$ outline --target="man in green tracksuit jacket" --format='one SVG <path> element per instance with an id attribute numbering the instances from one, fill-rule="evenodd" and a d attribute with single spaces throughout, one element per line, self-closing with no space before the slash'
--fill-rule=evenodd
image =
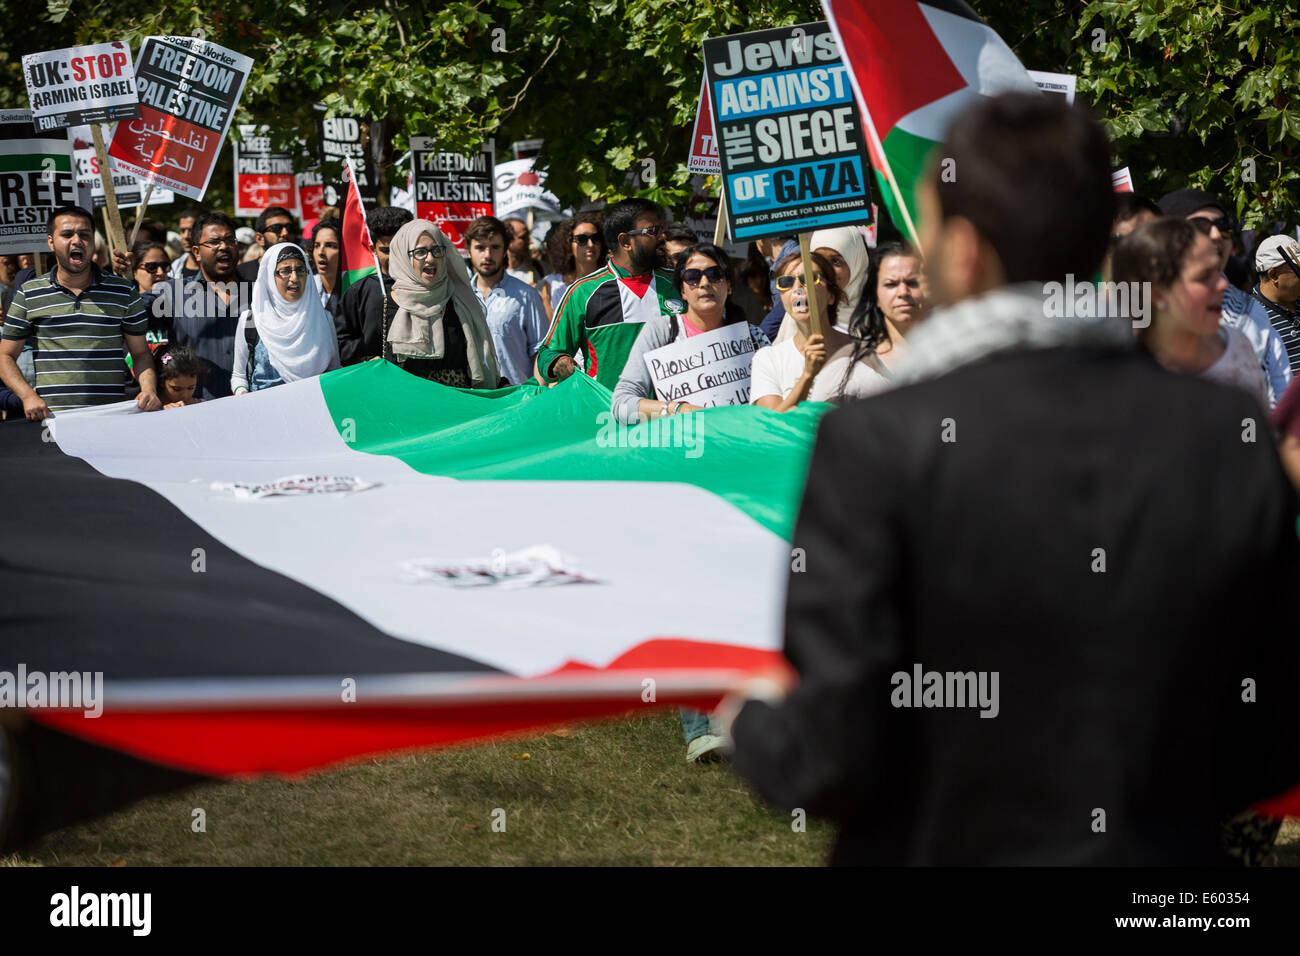
<path id="1" fill-rule="evenodd" d="M 622 201 L 607 209 L 603 229 L 607 248 L 611 250 L 611 260 L 599 270 L 574 282 L 561 298 L 538 356 L 538 369 L 548 383 L 563 380 L 578 370 L 574 358 L 579 350 L 583 351 L 585 372 L 612 391 L 616 384 L 635 340 L 646 320 L 664 313 L 664 300 L 675 297 L 670 272 L 654 268 L 658 261 L 658 241 L 662 228 L 660 207 L 648 200 L 635 198 Z"/>

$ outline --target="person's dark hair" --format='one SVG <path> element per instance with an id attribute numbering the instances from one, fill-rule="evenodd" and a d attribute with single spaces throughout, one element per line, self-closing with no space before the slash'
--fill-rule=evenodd
<path id="1" fill-rule="evenodd" d="M 485 242 L 493 235 L 499 236 L 502 240 L 504 246 L 508 247 L 513 238 L 502 221 L 492 216 L 484 216 L 477 217 L 466 229 L 464 235 L 467 244 L 474 241 Z"/>
<path id="2" fill-rule="evenodd" d="M 413 221 L 415 217 L 409 210 L 395 206 L 378 206 L 372 211 L 367 213 L 367 223 L 372 240 L 377 242 L 381 238 L 391 239 L 407 223 Z"/>
<path id="3" fill-rule="evenodd" d="M 695 231 L 690 227 L 684 224 L 674 223 L 665 226 L 661 237 L 664 242 L 673 241 L 685 241 L 692 244 L 698 243 L 698 237 Z"/>
<path id="4" fill-rule="evenodd" d="M 197 354 L 189 347 L 169 343 L 160 346 L 153 352 L 153 362 L 159 381 L 191 375 L 201 382 L 206 372 L 206 367 Z"/>
<path id="5" fill-rule="evenodd" d="M 1185 259 L 1202 233 L 1208 237 L 1208 227 L 1198 227 L 1194 221 L 1178 217 L 1163 217 L 1145 224 L 1118 240 L 1115 245 L 1111 263 L 1111 281 L 1118 283 L 1149 283 L 1152 288 L 1168 288 L 1179 278 Z M 1145 340 L 1150 325 L 1138 331 L 1139 340 Z"/>
<path id="6" fill-rule="evenodd" d="M 179 215 L 177 219 L 178 227 L 180 220 L 188 218 L 195 220 L 201 217 L 207 212 L 207 208 L 197 205 L 185 208 Z"/>
<path id="7" fill-rule="evenodd" d="M 255 232 L 264 232 L 266 226 L 271 218 L 288 217 L 294 224 L 296 229 L 298 226 L 298 220 L 291 210 L 277 206 L 272 206 L 263 210 L 256 219 L 255 226 Z"/>
<path id="8" fill-rule="evenodd" d="M 1110 241 L 1115 202 L 1110 176 L 1110 147 L 1103 129 L 1080 106 L 1066 106 L 1059 98 L 1034 92 L 1015 92 L 982 99 L 954 121 L 930 175 L 944 220 L 958 215 L 970 221 L 998 255 L 1006 283 L 1058 281 L 1072 274 L 1083 280 L 1097 273 Z M 938 175 L 941 169 L 952 169 L 954 176 Z"/>
<path id="9" fill-rule="evenodd" d="M 1158 218 L 1163 215 L 1158 205 L 1152 200 L 1140 194 L 1130 193 L 1115 193 L 1115 215 L 1112 222 L 1116 224 L 1125 222 L 1145 211 Z"/>
<path id="10" fill-rule="evenodd" d="M 730 293 L 734 286 L 734 269 L 730 258 L 722 248 L 710 243 L 698 243 L 685 250 L 677 256 L 674 262 L 672 285 L 678 296 L 683 296 L 684 274 L 687 261 L 697 256 L 705 256 L 723 269 L 729 287 L 727 299 L 724 305 L 724 325 L 747 321 L 743 310 L 732 301 Z"/>
<path id="11" fill-rule="evenodd" d="M 165 243 L 167 236 L 166 227 L 156 219 L 145 218 L 139 222 L 136 238 L 140 241 L 147 241 Z M 125 235 L 129 238 L 136 227 L 136 219 L 126 221 L 124 228 Z"/>
<path id="12" fill-rule="evenodd" d="M 93 215 L 87 210 L 81 207 L 73 205 L 56 207 L 50 214 L 47 220 L 47 236 L 54 236 L 55 223 L 57 219 L 63 216 L 73 216 L 81 218 L 88 222 L 93 231 L 95 227 Z"/>
<path id="13" fill-rule="evenodd" d="M 619 202 L 608 208 L 605 212 L 603 228 L 606 250 L 616 250 L 618 246 L 618 236 L 634 229 L 636 218 L 651 213 L 662 217 L 662 208 L 657 204 L 647 199 L 634 197 Z"/>
<path id="14" fill-rule="evenodd" d="M 576 270 L 576 263 L 572 256 L 571 241 L 574 219 L 568 219 L 554 224 L 547 234 L 545 240 L 546 257 L 553 271 L 564 278 Z"/>
<path id="15" fill-rule="evenodd" d="M 752 277 L 758 279 L 763 296 L 770 298 L 770 282 L 771 268 L 766 258 L 759 252 L 755 243 L 750 243 L 747 257 L 738 269 L 738 279 L 747 285 Z"/>
<path id="16" fill-rule="evenodd" d="M 870 252 L 868 270 L 862 293 L 854 312 L 849 321 L 849 333 L 859 338 L 864 347 L 863 353 L 873 351 L 888 338 L 884 315 L 879 305 L 877 290 L 880 270 L 886 259 L 899 257 L 920 258 L 919 254 L 907 243 L 899 241 L 888 241 Z"/>
<path id="17" fill-rule="evenodd" d="M 601 247 L 601 262 L 610 250 L 604 234 L 604 217 L 599 211 L 587 211 L 578 213 L 567 222 L 567 229 L 564 250 L 564 261 L 565 265 L 561 272 L 566 277 L 576 272 L 577 268 L 576 260 L 573 254 L 572 247 L 573 237 L 579 225 L 586 224 L 595 226 L 597 231 L 597 239 Z"/>
<path id="18" fill-rule="evenodd" d="M 316 240 L 318 234 L 325 230 L 333 230 L 339 237 L 341 243 L 341 223 L 336 219 L 329 218 L 322 219 L 313 227 L 310 238 L 313 244 Z"/>
<path id="19" fill-rule="evenodd" d="M 145 256 L 151 251 L 156 250 L 162 251 L 165 257 L 168 255 L 165 245 L 160 242 L 149 240 L 143 240 L 137 242 L 131 251 L 133 264 L 133 268 L 138 268 L 143 261 Z"/>
<path id="20" fill-rule="evenodd" d="M 238 229 L 237 225 L 233 219 L 223 213 L 212 211 L 206 211 L 195 220 L 192 226 L 191 241 L 196 244 L 200 241 L 204 229 L 209 225 L 218 225 L 228 228 L 232 234 Z"/>
<path id="21" fill-rule="evenodd" d="M 826 286 L 830 295 L 830 303 L 827 309 L 826 325 L 834 325 L 837 321 L 837 307 L 843 296 L 843 292 L 838 284 L 834 270 L 829 261 L 821 253 L 811 252 L 811 262 L 819 268 L 822 279 L 822 284 Z M 797 250 L 788 254 L 777 262 L 771 273 L 773 278 L 780 276 L 791 262 L 801 262 L 801 254 Z"/>

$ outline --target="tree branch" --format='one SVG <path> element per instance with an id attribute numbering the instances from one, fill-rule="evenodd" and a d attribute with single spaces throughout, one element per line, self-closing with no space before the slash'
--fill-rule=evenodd
<path id="1" fill-rule="evenodd" d="M 498 123 L 502 121 L 516 109 L 531 83 L 543 70 L 558 50 L 563 40 L 563 36 L 558 36 L 554 47 L 533 74 L 529 76 L 519 93 L 515 94 L 510 105 L 503 111 L 498 119 Z"/>

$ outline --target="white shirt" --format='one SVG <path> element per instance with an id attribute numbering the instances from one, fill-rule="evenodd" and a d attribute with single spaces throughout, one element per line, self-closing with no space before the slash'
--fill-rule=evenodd
<path id="1" fill-rule="evenodd" d="M 758 398 L 775 395 L 782 399 L 787 398 L 804 370 L 804 355 L 796 348 L 793 338 L 754 353 L 751 378 L 751 403 L 756 403 Z M 852 354 L 853 344 L 849 343 L 830 356 L 815 378 L 808 397 L 808 401 L 830 401 L 838 397 Z M 855 363 L 844 390 L 844 398 L 859 398 L 878 393 L 888 387 L 887 369 L 874 354 L 870 356 L 877 368 L 861 360 Z"/>
<path id="2" fill-rule="evenodd" d="M 1240 387 L 1256 398 L 1265 409 L 1269 409 L 1269 388 L 1264 373 L 1259 364 L 1257 353 L 1247 336 L 1236 328 L 1220 326 L 1219 331 L 1220 337 L 1226 339 L 1226 349 L 1217 361 L 1197 376 L 1211 381 Z"/>

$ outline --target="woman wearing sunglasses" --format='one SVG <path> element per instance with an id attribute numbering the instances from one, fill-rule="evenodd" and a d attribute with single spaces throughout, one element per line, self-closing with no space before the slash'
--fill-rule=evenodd
<path id="1" fill-rule="evenodd" d="M 333 322 L 314 289 L 303 250 L 295 243 L 285 242 L 269 247 L 261 258 L 252 296 L 252 307 L 241 314 L 236 331 L 231 391 L 237 395 L 315 376 L 341 366 Z"/>
<path id="2" fill-rule="evenodd" d="M 655 398 L 654 384 L 644 359 L 645 354 L 668 344 L 734 323 L 747 324 L 742 309 L 727 306 L 732 286 L 730 261 L 725 252 L 712 244 L 694 245 L 678 258 L 673 277 L 673 285 L 679 300 L 665 300 L 666 307 L 679 306 L 680 310 L 646 322 L 630 352 L 627 362 L 613 394 L 612 412 L 616 420 L 629 425 L 654 417 L 699 410 L 699 406 L 683 401 L 664 402 Z M 756 351 L 768 345 L 768 340 L 757 326 L 748 325 Z"/>
<path id="3" fill-rule="evenodd" d="M 568 286 L 578 279 L 596 271 L 604 264 L 605 254 L 601 214 L 594 212 L 584 212 L 556 225 L 547 236 L 548 257 L 555 271 L 544 277 L 539 288 L 546 314 L 550 318 Z"/>
<path id="4" fill-rule="evenodd" d="M 788 315 L 795 320 L 796 332 L 793 337 L 755 356 L 751 384 L 751 403 L 780 412 L 788 411 L 804 401 L 828 401 L 865 396 L 883 389 L 885 380 L 866 360 L 855 360 L 854 349 L 856 340 L 835 327 L 839 317 L 837 307 L 842 296 L 831 263 L 819 253 L 811 253 L 814 292 L 820 309 L 824 334 L 812 334 L 809 293 L 804 283 L 802 260 L 798 251 L 781 258 L 774 270 L 776 286 Z"/>

